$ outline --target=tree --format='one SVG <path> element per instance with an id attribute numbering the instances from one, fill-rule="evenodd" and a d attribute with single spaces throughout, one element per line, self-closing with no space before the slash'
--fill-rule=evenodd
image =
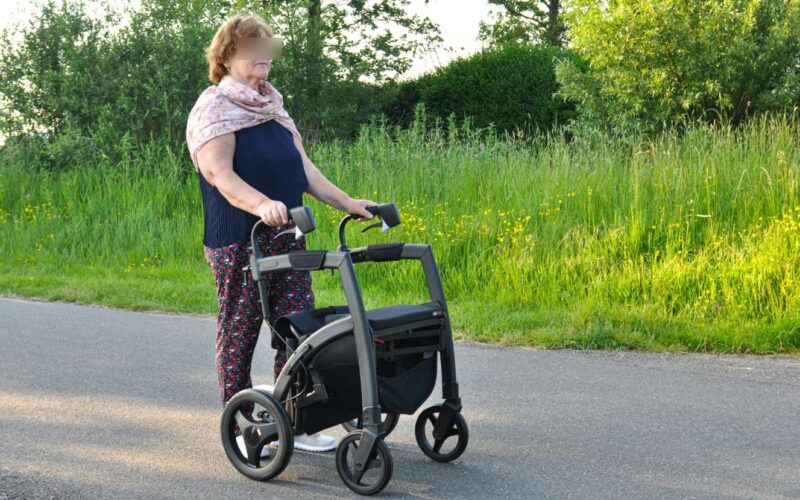
<path id="1" fill-rule="evenodd" d="M 251 2 L 234 2 L 235 6 L 260 11 L 286 42 L 284 60 L 274 67 L 275 78 L 286 90 L 287 104 L 307 135 L 316 136 L 326 129 L 337 126 L 327 117 L 340 116 L 339 112 L 327 113 L 326 104 L 339 98 L 342 93 L 360 89 L 360 94 L 373 94 L 367 84 L 382 84 L 393 81 L 410 67 L 414 57 L 442 42 L 438 26 L 428 18 L 406 13 L 410 0 L 258 0 Z"/>
<path id="2" fill-rule="evenodd" d="M 209 85 L 204 50 L 223 20 L 238 12 L 259 14 L 276 27 L 277 34 L 287 41 L 284 60 L 276 61 L 271 78 L 287 99 L 287 107 L 308 140 L 318 138 L 322 132 L 339 137 L 354 136 L 360 125 L 381 109 L 382 87 L 367 82 L 386 82 L 407 69 L 414 54 L 440 39 L 437 28 L 429 20 L 405 14 L 402 9 L 409 0 L 384 0 L 337 2 L 314 0 L 242 0 L 223 2 L 204 0 L 141 0 L 137 7 L 104 5 L 100 15 L 91 15 L 82 0 L 47 0 L 39 13 L 4 30 L 0 46 L 0 131 L 7 138 L 31 131 L 41 131 L 54 138 L 68 130 L 77 144 L 89 137 L 109 155 L 120 154 L 122 143 L 143 144 L 154 138 L 183 148 L 186 117 L 198 95 Z"/>
<path id="3" fill-rule="evenodd" d="M 78 0 L 48 0 L 38 14 L 4 30 L 0 47 L 0 101 L 4 104 L 0 110 L 0 131 L 7 137 L 31 131 L 42 131 L 54 138 L 66 131 L 104 144 L 109 155 L 116 152 L 121 141 L 145 142 L 154 137 L 176 144 L 183 144 L 187 113 L 200 91 L 207 86 L 203 47 L 214 33 L 210 29 L 218 20 L 205 17 L 202 9 L 189 10 L 146 0 L 138 10 L 113 11 L 108 4 L 98 17 L 90 15 L 85 3 Z"/>
<path id="4" fill-rule="evenodd" d="M 493 45 L 501 45 L 508 42 L 519 43 L 542 43 L 559 47 L 563 46 L 565 42 L 566 27 L 563 18 L 563 0 L 489 0 L 489 4 L 501 6 L 505 9 L 492 24 L 480 22 L 479 38 Z"/>
<path id="5" fill-rule="evenodd" d="M 755 112 L 779 109 L 797 102 L 800 70 L 800 0 L 614 0 L 574 0 L 569 18 L 571 46 L 589 63 L 582 70 L 569 60 L 558 65 L 557 70 L 561 96 L 579 103 L 579 111 L 585 122 L 612 128 L 630 124 L 652 131 L 688 118 L 714 121 L 725 115 L 736 125 Z"/>

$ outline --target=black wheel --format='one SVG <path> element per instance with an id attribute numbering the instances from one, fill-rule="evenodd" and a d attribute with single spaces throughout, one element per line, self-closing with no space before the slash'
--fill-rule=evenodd
<path id="1" fill-rule="evenodd" d="M 381 437 L 377 439 L 372 453 L 367 463 L 362 476 L 355 481 L 356 471 L 355 463 L 358 448 L 361 438 L 361 430 L 346 435 L 339 444 L 336 453 L 336 467 L 342 481 L 353 491 L 362 495 L 373 495 L 383 490 L 390 480 L 393 472 L 393 464 L 390 450 Z"/>
<path id="2" fill-rule="evenodd" d="M 433 432 L 442 410 L 442 405 L 436 405 L 426 409 L 419 415 L 415 427 L 415 435 L 419 448 L 429 457 L 440 462 L 449 462 L 459 457 L 467 447 L 469 436 L 467 424 L 460 412 L 453 413 L 451 422 L 441 439 L 435 439 Z"/>
<path id="3" fill-rule="evenodd" d="M 399 421 L 400 415 L 396 413 L 382 413 L 383 420 L 378 427 L 380 433 L 382 433 L 384 438 L 388 436 L 394 429 Z M 362 419 L 360 416 L 359 418 L 346 421 L 341 424 L 348 432 L 353 432 L 362 429 Z"/>
<path id="4" fill-rule="evenodd" d="M 223 446 L 228 459 L 240 473 L 254 480 L 266 481 L 280 474 L 290 461 L 294 446 L 294 437 L 291 425 L 283 407 L 270 394 L 254 389 L 247 389 L 237 393 L 227 403 L 223 411 L 221 421 L 221 434 Z M 242 450 L 236 436 L 236 429 L 240 430 L 245 450 Z M 263 447 L 268 447 L 269 457 L 261 458 Z M 277 446 L 270 443 L 275 440 L 279 440 Z"/>

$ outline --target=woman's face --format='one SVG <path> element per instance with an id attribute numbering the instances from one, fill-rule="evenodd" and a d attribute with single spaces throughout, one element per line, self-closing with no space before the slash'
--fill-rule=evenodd
<path id="1" fill-rule="evenodd" d="M 261 80 L 267 79 L 271 68 L 271 61 L 268 57 L 270 52 L 269 47 L 270 37 L 262 30 L 259 38 L 242 38 L 239 40 L 236 52 L 231 56 L 228 62 L 229 66 L 229 73 L 243 81 L 256 79 Z"/>

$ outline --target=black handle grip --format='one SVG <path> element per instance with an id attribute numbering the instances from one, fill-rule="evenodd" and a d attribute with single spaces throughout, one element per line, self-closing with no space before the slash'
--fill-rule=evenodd
<path id="1" fill-rule="evenodd" d="M 384 203 L 386 204 L 373 205 L 365 207 L 366 210 L 375 216 L 379 216 L 390 228 L 400 224 L 400 215 L 396 203 Z M 354 218 L 360 218 L 362 215 L 349 213 Z"/>
<path id="2" fill-rule="evenodd" d="M 312 209 L 307 206 L 297 206 L 288 211 L 289 221 L 294 223 L 297 228 L 304 234 L 314 231 L 316 228 L 316 224 Z M 250 239 L 255 258 L 260 258 L 256 242 L 256 229 L 261 225 L 266 225 L 260 217 L 254 224 L 251 230 Z M 282 231 L 278 236 L 287 233 L 287 231 Z"/>
<path id="3" fill-rule="evenodd" d="M 373 205 L 364 207 L 367 211 L 376 216 L 380 217 L 384 224 L 390 228 L 400 224 L 400 215 L 396 203 L 384 203 L 386 204 Z M 340 220 L 338 231 L 340 244 L 339 251 L 348 251 L 345 235 L 345 228 L 348 222 L 362 217 L 361 215 L 349 213 Z M 369 227 L 375 227 L 375 223 L 373 225 Z"/>
<path id="4" fill-rule="evenodd" d="M 375 216 L 379 215 L 379 205 L 370 205 L 372 206 L 367 206 L 363 208 L 370 213 Z M 355 218 L 359 218 L 363 216 L 362 215 L 348 212 L 349 215 Z"/>
<path id="5" fill-rule="evenodd" d="M 311 208 L 307 206 L 299 206 L 289 210 L 289 218 L 300 230 L 300 231 L 305 234 L 315 230 L 316 226 L 315 219 Z"/>

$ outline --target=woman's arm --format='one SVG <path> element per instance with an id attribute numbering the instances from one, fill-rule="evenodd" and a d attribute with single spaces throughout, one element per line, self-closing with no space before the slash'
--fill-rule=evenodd
<path id="1" fill-rule="evenodd" d="M 329 181 L 310 160 L 303 147 L 302 141 L 295 136 L 294 142 L 303 159 L 304 171 L 308 180 L 309 184 L 307 192 L 319 200 L 333 207 L 348 213 L 362 215 L 359 221 L 371 219 L 373 215 L 364 209 L 367 206 L 377 205 L 370 200 L 353 198 Z"/>
<path id="2" fill-rule="evenodd" d="M 281 201 L 271 199 L 248 184 L 233 171 L 233 159 L 235 147 L 235 136 L 232 132 L 211 139 L 198 150 L 197 155 L 198 168 L 210 185 L 216 187 L 231 205 L 255 215 L 271 226 L 276 226 L 288 223 L 288 214 L 285 206 Z"/>

